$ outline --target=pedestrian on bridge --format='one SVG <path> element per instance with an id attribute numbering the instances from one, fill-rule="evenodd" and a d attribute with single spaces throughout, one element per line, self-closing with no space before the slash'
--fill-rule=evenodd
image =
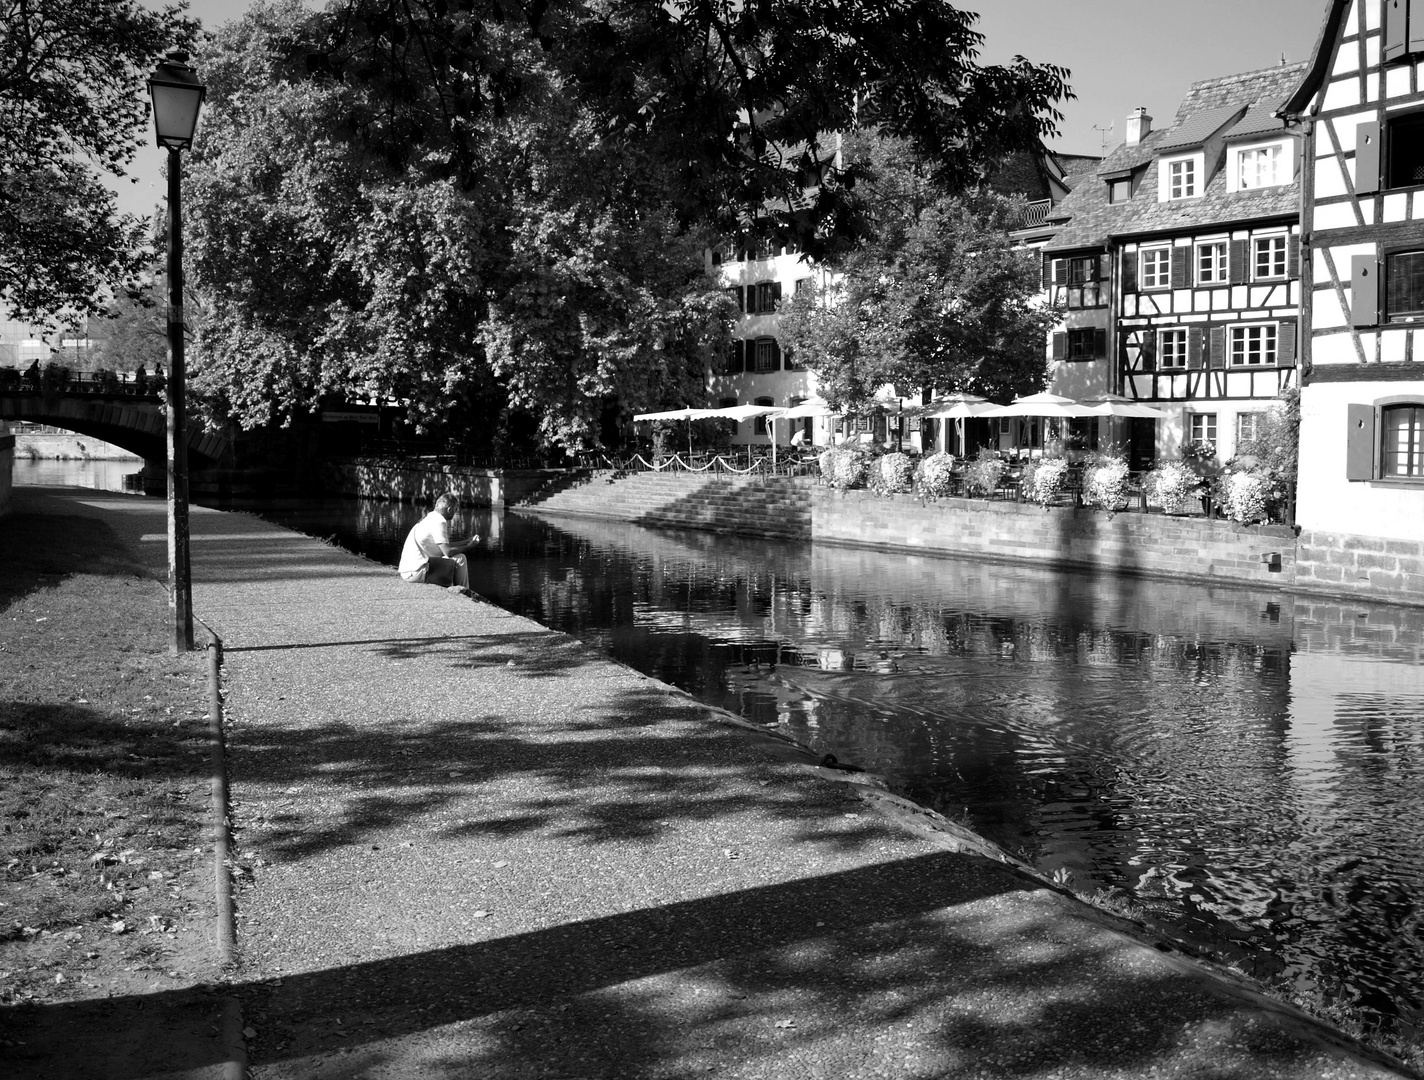
<path id="1" fill-rule="evenodd" d="M 408 582 L 432 584 L 469 591 L 468 561 L 465 554 L 480 541 L 477 533 L 466 540 L 451 541 L 450 524 L 458 508 L 458 502 L 452 494 L 446 492 L 437 499 L 434 508 L 411 529 L 405 541 L 398 568 L 401 577 Z"/>

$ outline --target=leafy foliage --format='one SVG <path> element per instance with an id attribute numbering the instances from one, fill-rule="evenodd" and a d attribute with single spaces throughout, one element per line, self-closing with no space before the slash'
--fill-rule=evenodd
<path id="1" fill-rule="evenodd" d="M 1039 302 L 1040 268 L 1034 253 L 1017 249 L 1008 235 L 1021 213 L 1022 203 L 984 190 L 950 196 L 926 181 L 931 169 L 903 144 L 870 138 L 858 148 L 874 181 L 865 186 L 866 217 L 875 230 L 831 262 L 834 275 L 823 287 L 802 289 L 784 305 L 781 328 L 784 341 L 817 376 L 824 395 L 834 404 L 863 410 L 887 382 L 906 388 L 972 393 L 1002 399 L 1043 389 L 1048 374 L 1043 341 L 1053 313 Z"/>
<path id="2" fill-rule="evenodd" d="M 145 226 L 135 218 L 118 216 L 115 197 L 101 182 L 100 173 L 124 174 L 147 116 L 144 81 L 164 52 L 190 44 L 198 28 L 175 6 L 154 11 L 133 0 L 13 0 L 0 7 L 0 158 L 6 165 L 0 176 L 0 299 L 14 316 L 38 323 L 51 322 L 60 311 L 97 311 L 137 272 L 144 256 Z"/>
<path id="3" fill-rule="evenodd" d="M 291 2 L 255 12 L 218 35 L 201 59 L 210 89 L 207 136 L 192 160 L 191 266 L 212 308 L 197 341 L 194 383 L 225 413 L 248 425 L 285 420 L 317 406 L 324 395 L 364 395 L 403 402 L 407 419 L 421 430 L 441 430 L 477 448 L 515 450 L 518 443 L 578 447 L 599 444 L 601 415 L 612 402 L 632 411 L 701 394 L 706 366 L 725 343 L 731 304 L 701 271 L 703 239 L 676 226 L 656 164 L 610 152 L 587 110 L 561 91 L 561 78 L 535 55 L 526 57 L 524 98 L 541 106 L 484 125 L 480 170 L 461 168 L 448 141 L 417 160 L 401 159 L 374 128 L 353 134 L 352 121 L 374 115 L 371 80 L 290 79 L 291 57 L 318 47 L 325 25 Z M 343 138 L 312 138 L 330 130 Z"/>

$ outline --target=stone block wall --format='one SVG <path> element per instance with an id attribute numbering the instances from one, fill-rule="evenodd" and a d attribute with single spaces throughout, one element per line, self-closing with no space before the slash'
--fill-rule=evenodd
<path id="1" fill-rule="evenodd" d="M 1244 526 L 1226 521 L 1126 512 L 1110 515 L 1103 511 L 1062 507 L 1045 509 L 1032 504 L 955 498 L 929 500 L 907 495 L 878 496 L 868 492 L 812 488 L 812 533 L 814 541 L 1062 566 L 1086 567 L 1118 573 L 1171 576 L 1279 588 L 1289 587 L 1295 578 L 1295 539 L 1293 529 L 1283 526 Z"/>
<path id="2" fill-rule="evenodd" d="M 1296 586 L 1301 590 L 1376 599 L 1396 603 L 1424 603 L 1424 540 L 1404 540 L 1311 530 L 1303 530 L 1298 538 Z"/>

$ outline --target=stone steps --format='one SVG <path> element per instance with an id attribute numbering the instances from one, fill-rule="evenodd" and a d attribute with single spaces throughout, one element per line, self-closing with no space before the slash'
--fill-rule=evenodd
<path id="1" fill-rule="evenodd" d="M 520 505 L 544 511 L 635 522 L 641 524 L 793 539 L 810 539 L 810 482 L 803 479 L 728 476 L 724 474 L 650 473 L 594 473 L 583 478 L 549 485 Z"/>

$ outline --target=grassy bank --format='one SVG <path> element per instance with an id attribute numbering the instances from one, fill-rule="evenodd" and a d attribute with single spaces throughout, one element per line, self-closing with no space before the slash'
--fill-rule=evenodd
<path id="1" fill-rule="evenodd" d="M 24 1005 L 140 991 L 213 977 L 211 858 L 202 832 L 207 815 L 206 682 L 201 653 L 171 659 L 166 646 L 167 605 L 164 587 L 147 574 L 107 528 L 90 518 L 21 513 L 0 518 L 0 882 L 0 1005 Z"/>

